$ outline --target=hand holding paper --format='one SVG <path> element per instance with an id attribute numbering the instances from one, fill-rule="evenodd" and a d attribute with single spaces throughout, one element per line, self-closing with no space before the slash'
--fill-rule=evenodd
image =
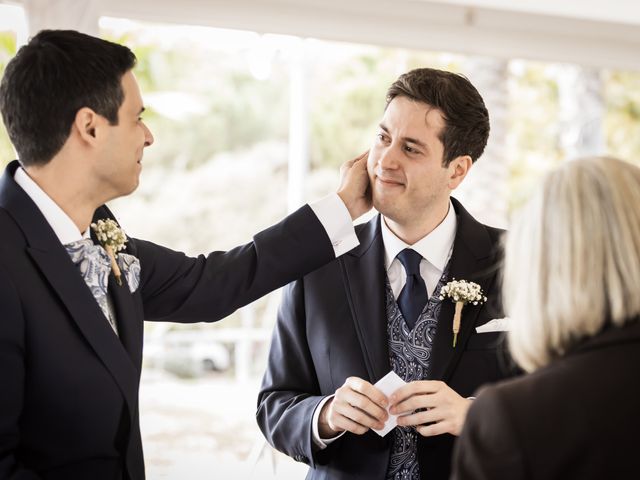
<path id="1" fill-rule="evenodd" d="M 374 386 L 380 390 L 385 395 L 389 397 L 397 390 L 401 387 L 406 384 L 395 372 L 391 371 L 377 382 Z M 393 415 L 389 413 L 389 416 L 382 429 L 373 429 L 377 434 L 383 437 L 397 425 L 397 419 L 398 415 Z"/>
<path id="2" fill-rule="evenodd" d="M 373 428 L 382 428 L 388 416 L 387 409 L 389 403 L 387 397 L 377 388 L 363 379 L 355 377 L 349 377 L 341 387 L 336 391 L 334 396 L 323 406 L 319 416 L 318 429 L 321 438 L 331 438 L 345 431 L 360 435 Z"/>
<path id="3" fill-rule="evenodd" d="M 390 413 L 399 414 L 398 425 L 403 426 L 415 426 L 417 432 L 423 436 L 433 436 L 448 433 L 455 435 L 459 435 L 471 403 L 470 399 L 462 397 L 444 382 L 432 380 L 410 382 L 396 391 L 390 398 L 391 402 Z"/>

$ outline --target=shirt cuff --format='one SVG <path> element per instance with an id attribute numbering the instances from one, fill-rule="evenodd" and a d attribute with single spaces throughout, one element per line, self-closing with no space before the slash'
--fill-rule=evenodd
<path id="1" fill-rule="evenodd" d="M 334 193 L 318 201 L 309 204 L 309 205 L 323 226 L 329 238 L 334 249 L 335 256 L 338 257 L 359 245 L 359 241 L 355 233 L 352 220 L 348 210 L 338 195 Z"/>
<path id="2" fill-rule="evenodd" d="M 347 432 L 345 430 L 336 436 L 331 438 L 325 439 L 320 438 L 319 431 L 319 419 L 320 413 L 325 403 L 334 397 L 334 395 L 330 395 L 322 399 L 320 403 L 317 405 L 312 418 L 312 436 L 313 442 L 318 448 L 322 450 L 326 448 L 330 444 L 339 438 Z"/>

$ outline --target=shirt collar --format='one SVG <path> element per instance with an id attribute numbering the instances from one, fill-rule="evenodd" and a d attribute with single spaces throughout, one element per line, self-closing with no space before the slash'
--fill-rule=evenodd
<path id="1" fill-rule="evenodd" d="M 384 215 L 381 220 L 381 229 L 382 237 L 385 249 L 385 265 L 387 271 L 400 251 L 406 248 L 411 248 L 419 253 L 425 259 L 439 270 L 443 271 L 450 257 L 455 237 L 457 226 L 457 218 L 453 206 L 450 201 L 447 214 L 442 222 L 432 231 L 413 245 L 409 245 L 395 235 L 386 224 Z"/>
<path id="2" fill-rule="evenodd" d="M 83 235 L 71 219 L 37 184 L 27 173 L 22 167 L 18 167 L 13 178 L 37 206 L 60 241 L 63 245 L 89 237 L 89 228 Z"/>

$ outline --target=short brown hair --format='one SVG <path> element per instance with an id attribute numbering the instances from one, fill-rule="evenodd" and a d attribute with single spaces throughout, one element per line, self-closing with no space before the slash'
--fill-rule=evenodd
<path id="1" fill-rule="evenodd" d="M 451 72 L 428 68 L 418 68 L 403 74 L 391 85 L 387 92 L 387 105 L 398 96 L 403 96 L 429 105 L 441 111 L 445 121 L 445 127 L 439 135 L 444 147 L 443 160 L 443 165 L 447 166 L 454 158 L 468 154 L 474 162 L 481 156 L 487 143 L 490 129 L 489 116 L 483 100 L 479 93 L 466 77 Z"/>

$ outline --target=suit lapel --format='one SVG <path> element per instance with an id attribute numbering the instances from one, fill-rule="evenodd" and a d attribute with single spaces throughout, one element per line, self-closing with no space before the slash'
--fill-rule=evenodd
<path id="1" fill-rule="evenodd" d="M 479 284 L 485 293 L 491 291 L 496 275 L 495 263 L 496 255 L 495 247 L 484 226 L 475 220 L 462 206 L 456 199 L 452 198 L 452 202 L 456 211 L 458 224 L 447 281 L 455 279 L 471 281 Z M 452 328 L 455 306 L 451 299 L 444 299 L 441 307 L 436 334 L 432 350 L 431 372 L 430 379 L 448 381 L 458 362 L 464 350 L 468 339 L 476 325 L 477 317 L 484 306 L 467 304 L 462 310 L 461 325 L 456 347 L 453 347 L 453 335 Z"/>
<path id="2" fill-rule="evenodd" d="M 143 324 L 142 311 L 137 310 L 133 295 L 131 292 L 125 274 L 122 275 L 122 285 L 118 285 L 113 272 L 109 277 L 108 291 L 114 306 L 117 321 L 120 340 L 131 359 L 137 370 L 141 371 L 142 357 L 143 331 Z M 106 205 L 96 210 L 92 222 L 96 222 L 101 219 L 116 219 Z M 100 243 L 92 230 L 91 236 L 95 244 Z"/>
<path id="3" fill-rule="evenodd" d="M 130 412 L 133 415 L 136 402 L 138 375 L 122 344 L 109 325 L 93 296 L 62 245 L 40 211 L 27 195 L 13 180 L 14 172 L 18 166 L 17 162 L 11 162 L 0 180 L 0 206 L 6 209 L 22 230 L 28 243 L 27 251 L 55 294 L 60 298 L 80 332 L 112 375 L 124 396 Z"/>
<path id="4" fill-rule="evenodd" d="M 135 398 L 138 383 L 136 371 L 119 338 L 113 331 L 97 303 L 62 246 L 60 251 L 55 250 L 45 251 L 34 248 L 28 248 L 28 252 L 53 289 L 64 304 L 78 328 L 120 387 L 130 407 L 135 404 Z"/>
<path id="5" fill-rule="evenodd" d="M 109 292 L 114 304 L 120 340 L 137 370 L 141 371 L 142 357 L 143 329 L 143 323 L 136 313 L 137 311 L 133 296 L 130 292 L 127 282 L 123 274 L 122 285 L 118 285 L 113 275 L 110 275 L 109 282 Z"/>
<path id="6" fill-rule="evenodd" d="M 388 373 L 390 369 L 387 344 L 385 291 L 384 249 L 380 232 L 379 215 L 366 224 L 358 233 L 360 245 L 352 251 L 340 257 L 339 261 L 346 293 L 360 347 L 362 351 L 370 382 L 374 383 Z"/>

